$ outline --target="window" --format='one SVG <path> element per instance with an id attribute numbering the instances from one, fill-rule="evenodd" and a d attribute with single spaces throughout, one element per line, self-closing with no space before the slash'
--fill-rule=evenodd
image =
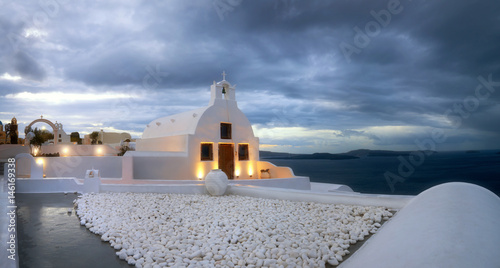
<path id="1" fill-rule="evenodd" d="M 221 130 L 221 139 L 231 139 L 232 137 L 231 128 L 231 124 L 229 123 L 221 123 L 220 132 Z"/>
<path id="2" fill-rule="evenodd" d="M 239 144 L 238 147 L 238 158 L 240 161 L 249 160 L 249 151 L 248 144 Z"/>
<path id="3" fill-rule="evenodd" d="M 59 136 L 60 139 L 62 137 L 60 133 Z"/>
<path id="4" fill-rule="evenodd" d="M 211 143 L 202 143 L 201 146 L 201 161 L 212 161 L 213 159 L 213 144 Z"/>

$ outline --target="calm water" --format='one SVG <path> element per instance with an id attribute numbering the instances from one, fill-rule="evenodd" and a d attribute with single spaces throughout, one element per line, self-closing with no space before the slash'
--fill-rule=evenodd
<path id="1" fill-rule="evenodd" d="M 104 267 L 114 268 L 131 267 L 125 262 L 120 260 L 115 254 L 115 250 L 107 243 L 101 242 L 100 237 L 91 233 L 84 226 L 80 226 L 78 217 L 73 213 L 68 215 L 67 210 L 73 207 L 72 201 L 78 197 L 74 194 L 16 194 L 18 221 L 18 235 L 20 268 L 69 268 L 92 267 L 97 268 Z"/>
<path id="2" fill-rule="evenodd" d="M 395 183 L 393 193 L 384 175 L 388 171 L 398 175 L 398 169 L 402 162 L 396 157 L 368 157 L 350 160 L 291 160 L 273 159 L 267 160 L 279 166 L 290 166 L 296 175 L 310 176 L 311 181 L 344 184 L 350 186 L 354 191 L 366 193 L 377 193 L 394 194 L 415 195 L 431 187 L 442 183 L 456 181 L 473 183 L 485 187 L 500 196 L 500 157 L 499 150 L 493 151 L 484 151 L 477 153 L 453 152 L 439 152 L 425 158 L 422 164 L 414 169 L 413 175 L 407 177 L 403 183 Z M 408 155 L 403 157 L 408 161 Z"/>

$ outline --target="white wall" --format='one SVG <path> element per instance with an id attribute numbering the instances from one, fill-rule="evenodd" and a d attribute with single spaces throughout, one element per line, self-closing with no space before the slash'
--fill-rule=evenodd
<path id="1" fill-rule="evenodd" d="M 19 178 L 30 178 L 31 176 L 31 168 L 32 166 L 31 159 L 24 157 L 16 159 L 16 177 Z M 21 155 L 23 154 L 18 154 Z"/>
<path id="2" fill-rule="evenodd" d="M 62 156 L 113 156 L 117 154 L 117 150 L 111 146 L 107 145 L 86 145 L 64 144 L 58 144 L 56 145 L 47 145 L 41 147 L 41 153 L 48 154 L 53 154 L 58 153 Z"/>
<path id="3" fill-rule="evenodd" d="M 58 139 L 58 143 L 68 144 L 71 143 L 71 139 L 70 135 L 66 134 L 64 130 L 61 127 L 58 131 L 58 133 L 57 137 L 54 137 L 54 140 Z"/>
<path id="4" fill-rule="evenodd" d="M 41 146 L 41 153 L 47 154 L 51 154 L 58 153 L 62 156 L 112 156 L 116 155 L 118 151 L 114 148 L 108 145 L 86 145 L 64 144 L 58 144 L 56 145 L 47 145 Z M 0 145 L 0 159 L 5 159 L 16 156 L 21 153 L 30 153 L 30 146 L 14 145 Z"/>
<path id="5" fill-rule="evenodd" d="M 307 191 L 311 189 L 311 185 L 309 177 L 304 177 L 300 177 L 278 178 L 272 179 L 273 178 L 267 179 L 260 179 L 238 180 L 230 181 L 230 185 L 235 186 L 246 186 L 271 187 L 284 189 L 307 190 Z"/>
<path id="6" fill-rule="evenodd" d="M 26 153 L 22 153 L 15 156 L 16 164 L 16 174 L 17 178 L 43 179 L 43 165 L 40 165 L 36 163 L 34 157 L 30 154 Z"/>
<path id="7" fill-rule="evenodd" d="M 143 156 L 139 157 L 133 157 L 133 169 L 134 179 L 139 180 L 196 180 L 195 174 L 191 164 L 186 156 L 172 156 L 168 157 L 162 156 Z"/>
<path id="8" fill-rule="evenodd" d="M 321 192 L 355 192 L 350 187 L 346 185 L 336 184 L 323 183 L 311 182 L 311 189 L 312 191 Z"/>
<path id="9" fill-rule="evenodd" d="M 122 157 L 114 156 L 74 156 L 70 157 L 36 157 L 35 160 L 43 162 L 44 172 L 47 178 L 56 177 L 68 177 L 85 178 L 85 171 L 93 168 L 99 170 L 102 178 L 121 178 L 122 166 Z"/>
<path id="10" fill-rule="evenodd" d="M 104 144 L 118 144 L 122 141 L 126 140 L 127 139 L 131 139 L 131 135 L 129 133 L 125 133 L 107 132 L 100 131 L 99 134 L 98 140 L 99 140 Z"/>
<path id="11" fill-rule="evenodd" d="M 46 179 L 40 180 L 24 179 L 20 179 L 16 181 L 16 193 L 60 193 L 75 192 L 84 193 L 84 184 L 78 183 L 76 179 Z"/>
<path id="12" fill-rule="evenodd" d="M 159 185 L 152 184 L 146 185 L 117 185 L 103 184 L 99 186 L 101 192 L 123 192 L 146 193 L 164 193 L 187 194 L 208 194 L 205 185 L 201 184 L 202 185 L 188 184 L 184 185 L 180 184 L 166 185 L 163 184 Z"/>
<path id="13" fill-rule="evenodd" d="M 288 167 L 279 167 L 269 162 L 265 161 L 259 161 L 257 166 L 258 170 L 259 178 L 263 176 L 261 170 L 264 170 L 269 169 L 269 172 L 271 177 L 269 178 L 288 178 L 293 177 L 295 176 L 292 169 Z"/>
<path id="14" fill-rule="evenodd" d="M 137 142 L 136 147 L 136 151 L 162 151 L 179 152 L 183 152 L 187 151 L 187 145 L 188 135 L 178 135 L 174 136 L 171 136 L 159 138 L 154 138 L 142 139 Z"/>
<path id="15" fill-rule="evenodd" d="M 5 163 L 8 158 L 12 158 L 19 154 L 24 153 L 30 153 L 30 147 L 28 146 L 19 145 L 7 144 L 4 144 L 0 145 L 0 160 L 5 160 Z"/>
<path id="16" fill-rule="evenodd" d="M 316 192 L 300 189 L 302 187 L 303 181 L 293 179 L 289 180 L 287 178 L 274 180 L 278 183 L 281 179 L 284 183 L 279 185 L 279 188 L 274 188 L 266 186 L 264 187 L 255 186 L 249 183 L 249 186 L 243 185 L 230 185 L 226 193 L 261 198 L 286 200 L 302 202 L 312 202 L 336 204 L 371 206 L 382 206 L 394 209 L 399 209 L 404 207 L 414 196 L 381 195 L 369 194 L 362 194 L 350 192 Z M 369 265 L 363 266 L 352 266 L 355 267 L 373 267 Z M 261 181 L 268 181 L 267 180 L 258 180 Z M 309 178 L 305 177 L 298 177 L 301 178 Z"/>

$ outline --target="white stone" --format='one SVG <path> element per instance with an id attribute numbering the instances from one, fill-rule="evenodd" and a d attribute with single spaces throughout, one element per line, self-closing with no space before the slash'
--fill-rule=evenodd
<path id="1" fill-rule="evenodd" d="M 196 251 L 189 256 L 190 260 L 191 259 L 198 257 L 202 257 L 202 251 L 200 250 L 198 250 Z"/>
<path id="2" fill-rule="evenodd" d="M 335 266 L 337 266 L 339 263 L 337 259 L 335 258 L 330 259 L 328 260 L 328 264 Z"/>
<path id="3" fill-rule="evenodd" d="M 272 267 L 322 267 L 327 263 L 341 262 L 351 242 L 350 233 L 359 234 L 377 229 L 369 217 L 357 216 L 362 214 L 385 215 L 387 210 L 381 208 L 284 201 L 229 195 L 216 196 L 139 193 L 100 193 L 98 194 L 85 194 L 76 201 L 77 207 L 76 213 L 85 224 L 90 227 L 90 231 L 108 238 L 110 245 L 118 250 L 117 256 L 140 267 L 202 267 L 201 261 L 208 262 L 208 267 L 225 267 L 236 266 L 261 267 L 265 265 Z M 340 220 L 345 218 L 347 225 Z"/>
<path id="4" fill-rule="evenodd" d="M 219 169 L 214 169 L 209 172 L 205 178 L 205 185 L 207 189 L 207 190 L 211 195 L 218 196 L 223 195 L 227 189 L 228 181 L 227 175 L 221 170 Z"/>

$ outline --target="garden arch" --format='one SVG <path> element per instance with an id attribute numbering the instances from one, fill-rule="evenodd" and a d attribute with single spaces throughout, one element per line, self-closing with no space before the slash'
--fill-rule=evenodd
<path id="1" fill-rule="evenodd" d="M 47 124 L 53 128 L 54 140 L 54 144 L 57 144 L 58 142 L 58 128 L 55 124 L 50 121 L 46 119 L 43 119 L 43 117 L 39 119 L 37 119 L 33 121 L 26 127 L 27 129 L 32 128 L 30 127 L 36 123 L 42 122 Z M 28 140 L 27 142 L 29 142 Z"/>

